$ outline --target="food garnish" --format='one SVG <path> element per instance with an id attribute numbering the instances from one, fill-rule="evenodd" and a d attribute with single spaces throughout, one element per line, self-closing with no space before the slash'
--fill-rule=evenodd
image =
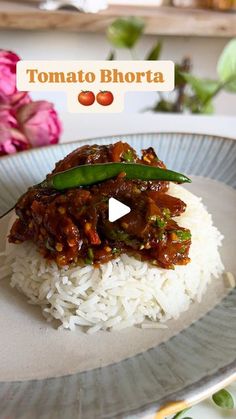
<path id="1" fill-rule="evenodd" d="M 63 190 L 83 186 L 88 186 L 116 177 L 123 172 L 126 179 L 151 180 L 170 181 L 178 183 L 189 183 L 192 181 L 186 176 L 177 172 L 147 165 L 134 163 L 104 163 L 100 164 L 91 164 L 74 167 L 65 171 L 57 173 L 49 177 L 38 186 L 45 188 L 52 188 L 58 190 Z"/>

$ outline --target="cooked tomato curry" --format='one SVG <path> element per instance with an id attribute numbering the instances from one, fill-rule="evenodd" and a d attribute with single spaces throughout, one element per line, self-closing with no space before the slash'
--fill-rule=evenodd
<path id="1" fill-rule="evenodd" d="M 191 243 L 191 234 L 189 230 L 179 226 L 176 220 L 186 209 L 186 204 L 179 199 L 168 194 L 169 183 L 165 181 L 143 181 L 126 179 L 124 172 L 115 178 L 87 187 L 82 187 L 59 191 L 33 186 L 20 198 L 16 205 L 16 213 L 18 217 L 12 226 L 9 237 L 9 242 L 18 244 L 27 241 L 34 242 L 44 257 L 50 260 L 55 260 L 60 267 L 71 264 L 90 264 L 99 265 L 117 257 L 124 252 L 163 268 L 173 269 L 175 265 L 184 265 L 190 261 L 188 254 Z M 152 147 L 142 151 L 142 157 L 138 157 L 134 149 L 126 143 L 118 142 L 114 144 L 98 146 L 98 145 L 79 147 L 62 160 L 57 163 L 54 170 L 48 177 L 54 174 L 79 165 L 112 162 L 131 162 L 165 168 L 164 164 L 157 156 Z M 108 201 L 111 196 L 132 208 L 130 213 L 114 222 L 108 222 Z"/>

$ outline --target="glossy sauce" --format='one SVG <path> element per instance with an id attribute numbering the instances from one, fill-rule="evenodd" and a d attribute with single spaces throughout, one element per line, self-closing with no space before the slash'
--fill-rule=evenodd
<path id="1" fill-rule="evenodd" d="M 122 253 L 130 254 L 164 268 L 174 269 L 174 265 L 187 264 L 190 260 L 188 256 L 191 240 L 191 235 L 190 231 L 179 226 L 173 217 L 177 217 L 185 211 L 186 206 L 184 202 L 177 198 L 168 195 L 168 182 L 160 181 L 146 181 L 128 180 L 122 174 L 115 178 L 86 188 L 77 188 L 60 192 L 32 187 L 20 198 L 16 206 L 16 213 L 18 217 L 11 229 L 9 241 L 17 244 L 29 240 L 35 243 L 44 257 L 55 260 L 60 267 L 70 264 L 99 264 L 118 257 Z M 104 146 L 93 145 L 80 147 L 56 164 L 53 174 L 78 165 L 108 162 L 135 162 L 165 168 L 164 164 L 157 157 L 152 147 L 143 151 L 140 160 L 135 151 L 126 143 L 118 142 L 112 145 Z M 130 213 L 113 223 L 108 221 L 108 201 L 111 196 L 132 208 Z"/>

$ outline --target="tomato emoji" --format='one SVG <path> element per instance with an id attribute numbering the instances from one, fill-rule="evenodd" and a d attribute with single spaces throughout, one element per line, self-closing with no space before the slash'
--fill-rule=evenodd
<path id="1" fill-rule="evenodd" d="M 113 94 L 109 91 L 101 91 L 97 94 L 96 98 L 97 102 L 101 105 L 103 106 L 107 106 L 111 105 L 114 99 L 114 98 Z"/>
<path id="2" fill-rule="evenodd" d="M 91 91 L 80 91 L 82 92 L 78 95 L 78 99 L 79 103 L 85 106 L 91 106 L 95 101 L 95 96 L 93 92 Z"/>

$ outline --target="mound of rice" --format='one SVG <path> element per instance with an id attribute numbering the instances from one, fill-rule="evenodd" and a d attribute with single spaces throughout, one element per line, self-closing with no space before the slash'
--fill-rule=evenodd
<path id="1" fill-rule="evenodd" d="M 54 262 L 49 263 L 39 255 L 36 248 L 31 243 L 9 246 L 6 255 L 4 272 L 11 275 L 10 284 L 28 297 L 30 303 L 40 305 L 43 313 L 47 320 L 57 319 L 61 322 L 61 327 L 72 330 L 78 325 L 85 331 L 89 333 L 95 332 L 101 329 L 117 330 L 134 325 L 140 324 L 144 327 L 162 327 L 163 323 L 172 318 L 178 318 L 181 312 L 187 310 L 192 301 L 200 301 L 209 283 L 213 277 L 217 279 L 224 269 L 218 249 L 221 244 L 223 237 L 213 225 L 211 216 L 207 211 L 200 199 L 179 185 L 171 185 L 169 193 L 174 196 L 181 198 L 187 205 L 187 211 L 177 219 L 179 224 L 190 229 L 192 233 L 192 243 L 190 252 L 191 262 L 185 266 L 176 266 L 174 270 L 167 270 L 153 266 L 146 262 L 142 262 L 126 255 L 95 268 L 91 266 L 59 269 Z"/>

